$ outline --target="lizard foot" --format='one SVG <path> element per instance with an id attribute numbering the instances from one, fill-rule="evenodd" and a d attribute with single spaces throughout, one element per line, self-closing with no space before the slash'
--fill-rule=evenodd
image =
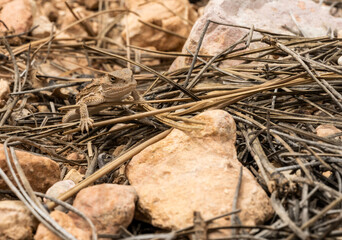
<path id="1" fill-rule="evenodd" d="M 89 118 L 81 119 L 80 121 L 80 125 L 81 131 L 83 134 L 84 130 L 86 130 L 88 134 L 89 132 L 89 128 L 92 128 L 93 126 L 94 121 L 92 119 L 88 117 Z"/>

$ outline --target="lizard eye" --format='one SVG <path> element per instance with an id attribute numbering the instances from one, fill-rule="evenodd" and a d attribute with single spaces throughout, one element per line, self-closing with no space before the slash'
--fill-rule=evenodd
<path id="1" fill-rule="evenodd" d="M 111 78 L 110 76 L 110 81 L 113 82 L 117 81 L 116 80 L 116 78 L 112 76 Z"/>

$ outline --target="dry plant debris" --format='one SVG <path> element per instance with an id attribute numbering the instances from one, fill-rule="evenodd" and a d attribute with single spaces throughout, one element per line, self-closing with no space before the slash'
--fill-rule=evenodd
<path id="1" fill-rule="evenodd" d="M 341 131 L 325 136 L 316 134 L 318 126 L 329 124 L 338 129 L 342 129 L 342 67 L 337 63 L 341 53 L 341 39 L 332 36 L 311 38 L 275 34 L 252 28 L 247 35 L 215 56 L 184 54 L 195 59 L 191 66 L 168 72 L 171 61 L 181 53 L 175 52 L 164 52 L 119 44 L 106 37 L 105 30 L 108 26 L 101 19 L 108 14 L 117 20 L 130 11 L 119 7 L 109 9 L 105 4 L 102 9 L 85 16 L 73 16 L 78 20 L 40 40 L 29 35 L 32 30 L 23 34 L 3 33 L 0 48 L 0 78 L 11 83 L 9 96 L 0 100 L 5 102 L 0 111 L 0 139 L 6 150 L 8 146 L 48 156 L 59 163 L 63 177 L 70 169 L 77 169 L 86 178 L 73 189 L 59 198 L 64 201 L 81 189 L 93 183 L 127 183 L 121 168 L 130 158 L 150 144 L 166 136 L 170 125 L 177 127 L 176 123 L 191 126 L 204 124 L 199 122 L 193 122 L 189 118 L 208 109 L 223 109 L 232 114 L 237 124 L 237 148 L 239 161 L 251 171 L 270 197 L 275 213 L 273 219 L 261 226 L 245 226 L 236 221 L 234 225 L 225 227 L 235 230 L 225 239 L 335 239 L 342 235 L 341 226 L 342 176 L 342 158 Z M 78 122 L 60 123 L 64 114 L 58 109 L 75 103 L 73 97 L 79 91 L 76 87 L 94 78 L 128 66 L 134 69 L 138 92 L 144 98 L 141 102 L 128 99 L 114 106 L 106 104 L 107 109 L 94 116 L 93 127 L 88 134 L 81 133 Z M 195 225 L 185 229 L 163 233 L 149 226 L 142 230 L 140 223 L 135 222 L 128 228 L 134 235 L 123 229 L 122 235 L 100 236 L 104 238 L 123 239 L 182 238 L 197 234 L 203 240 L 203 233 L 218 231 L 214 228 L 203 227 L 216 219 L 202 219 L 196 212 Z M 19 168 L 18 173 L 24 186 L 18 189 L 11 185 L 12 192 L 29 207 L 40 222 L 53 226 L 54 222 L 42 208 Z M 84 29 L 87 34 L 76 36 L 61 37 L 74 26 Z M 221 69 L 216 66 L 225 59 L 240 60 L 241 64 Z M 74 239 L 60 228 L 54 228 L 55 233 L 65 239 Z M 250 42 L 265 42 L 268 46 L 249 50 Z M 216 217 L 238 216 L 239 210 Z M 253 38 L 254 30 L 262 33 L 264 38 Z M 22 44 L 18 45 L 10 40 L 19 39 Z M 3 195 L 15 197 L 6 190 Z M 74 135 L 72 140 L 67 138 L 68 133 Z M 98 33 L 93 28 L 96 21 Z M 6 178 L 0 168 L 1 178 Z M 13 163 L 17 161 L 12 153 Z M 72 4 L 69 11 L 74 12 Z M 142 103 L 149 107 L 142 108 Z"/>

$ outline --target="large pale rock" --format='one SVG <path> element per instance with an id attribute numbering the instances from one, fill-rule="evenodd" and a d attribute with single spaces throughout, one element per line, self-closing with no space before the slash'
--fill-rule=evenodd
<path id="1" fill-rule="evenodd" d="M 73 206 L 82 212 L 88 217 L 89 217 L 94 224 L 98 233 L 101 234 L 114 234 L 118 232 L 120 226 L 127 227 L 131 222 L 133 218 L 135 209 L 135 203 L 137 199 L 137 194 L 133 187 L 124 185 L 108 184 L 100 184 L 102 185 L 91 186 L 80 191 L 77 195 L 74 201 Z M 79 226 L 87 223 L 83 220 L 74 213 L 69 213 L 75 220 Z"/>
<path id="2" fill-rule="evenodd" d="M 204 130 L 185 132 L 175 129 L 164 139 L 150 146 L 134 157 L 127 167 L 127 176 L 131 184 L 136 190 L 139 197 L 138 208 L 153 225 L 164 228 L 178 229 L 191 225 L 194 211 L 199 211 L 205 219 L 232 211 L 232 203 L 237 185 L 241 164 L 237 159 L 235 147 L 236 127 L 233 118 L 226 112 L 222 110 L 211 110 L 198 115 L 194 119 L 206 122 Z M 268 197 L 248 169 L 244 168 L 238 204 L 238 208 L 243 210 L 239 215 L 243 225 L 252 225 L 259 224 L 268 219 L 273 212 Z M 228 224 L 225 219 L 222 224 Z"/>
<path id="3" fill-rule="evenodd" d="M 45 193 L 49 187 L 50 187 L 59 180 L 60 172 L 58 164 L 50 159 L 46 157 L 44 157 L 27 152 L 16 150 L 16 155 L 19 162 L 26 176 L 34 191 L 42 192 Z M 2 144 L 0 144 L 0 168 L 5 172 L 12 182 L 14 182 L 13 178 L 8 168 L 5 157 L 4 148 Z M 0 189 L 8 189 L 6 184 L 2 178 L 0 178 Z"/>
<path id="4" fill-rule="evenodd" d="M 166 51 L 175 50 L 180 50 L 184 44 L 185 40 L 181 38 L 150 27 L 140 22 L 139 19 L 158 26 L 170 31 L 174 32 L 182 36 L 187 37 L 191 29 L 192 25 L 187 23 L 183 18 L 193 22 L 197 19 L 197 14 L 191 5 L 187 0 L 174 0 L 162 1 L 159 3 L 155 1 L 149 1 L 139 4 L 141 1 L 129 0 L 125 2 L 128 8 L 138 14 L 140 18 L 135 14 L 132 13 L 128 15 L 128 21 L 130 44 L 142 47 L 154 47 L 158 50 Z M 123 39 L 126 40 L 126 29 L 122 34 Z M 126 23 L 125 19 L 122 23 Z"/>
<path id="5" fill-rule="evenodd" d="M 34 229 L 35 229 L 38 223 L 30 212 L 26 207 L 21 201 L 12 201 L 8 200 L 6 201 L 0 201 L 0 239 L 23 240 L 28 239 L 32 239 Z"/>
<path id="6" fill-rule="evenodd" d="M 90 240 L 91 238 L 91 234 L 88 225 L 88 228 L 81 228 L 77 226 L 71 217 L 64 213 L 59 211 L 53 211 L 50 215 L 56 222 L 68 232 L 78 239 L 79 240 Z M 49 230 L 42 224 L 39 224 L 36 234 L 34 237 L 35 240 L 62 240 L 61 238 L 57 236 Z"/>
<path id="7" fill-rule="evenodd" d="M 328 28 L 335 29 L 342 29 L 342 19 L 334 17 L 330 15 L 328 6 L 320 5 L 311 0 L 298 0 L 280 1 L 258 0 L 234 1 L 236 0 L 216 0 L 209 2 L 204 11 L 204 14 L 196 21 L 184 46 L 182 52 L 188 54 L 186 47 L 194 53 L 207 20 L 210 20 L 219 22 L 244 26 L 249 28 L 253 25 L 257 28 L 259 28 L 273 32 L 293 35 L 292 33 L 284 29 L 283 25 L 298 32 L 296 24 L 291 17 L 291 12 L 306 37 L 326 36 Z M 219 25 L 211 23 L 207 31 L 203 41 L 200 53 L 204 54 L 215 55 L 232 45 L 249 31 L 248 29 L 237 28 Z M 171 66 L 170 70 L 174 70 L 191 64 L 192 58 L 178 57 Z M 224 65 L 231 65 L 236 64 L 236 61 L 223 61 Z M 261 45 L 251 44 L 251 49 Z M 260 37 L 260 34 L 254 32 L 254 37 Z"/>
<path id="8" fill-rule="evenodd" d="M 0 20 L 2 20 L 10 30 L 14 30 L 14 33 L 18 34 L 27 31 L 31 28 L 33 19 L 32 15 L 32 11 L 31 4 L 30 0 L 13 0 L 3 5 L 3 7 L 0 14 Z M 2 25 L 4 24 L 0 24 L 0 31 L 6 31 L 6 28 Z"/>

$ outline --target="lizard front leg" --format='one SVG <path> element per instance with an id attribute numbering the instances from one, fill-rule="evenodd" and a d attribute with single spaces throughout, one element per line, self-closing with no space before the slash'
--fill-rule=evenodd
<path id="1" fill-rule="evenodd" d="M 80 115 L 80 124 L 81 132 L 83 132 L 84 128 L 89 134 L 89 128 L 92 128 L 94 121 L 89 116 L 88 106 L 95 106 L 105 102 L 105 98 L 102 96 L 90 96 L 83 99 L 78 104 L 80 108 L 79 107 Z M 98 111 L 92 111 L 94 113 L 100 112 L 99 111 L 103 109 L 102 108 L 98 108 Z"/>
<path id="2" fill-rule="evenodd" d="M 86 103 L 82 102 L 80 104 L 79 102 L 80 110 L 79 108 L 80 114 L 80 126 L 82 134 L 85 128 L 88 134 L 89 132 L 89 128 L 92 128 L 94 120 L 89 117 L 89 114 L 88 109 Z"/>

